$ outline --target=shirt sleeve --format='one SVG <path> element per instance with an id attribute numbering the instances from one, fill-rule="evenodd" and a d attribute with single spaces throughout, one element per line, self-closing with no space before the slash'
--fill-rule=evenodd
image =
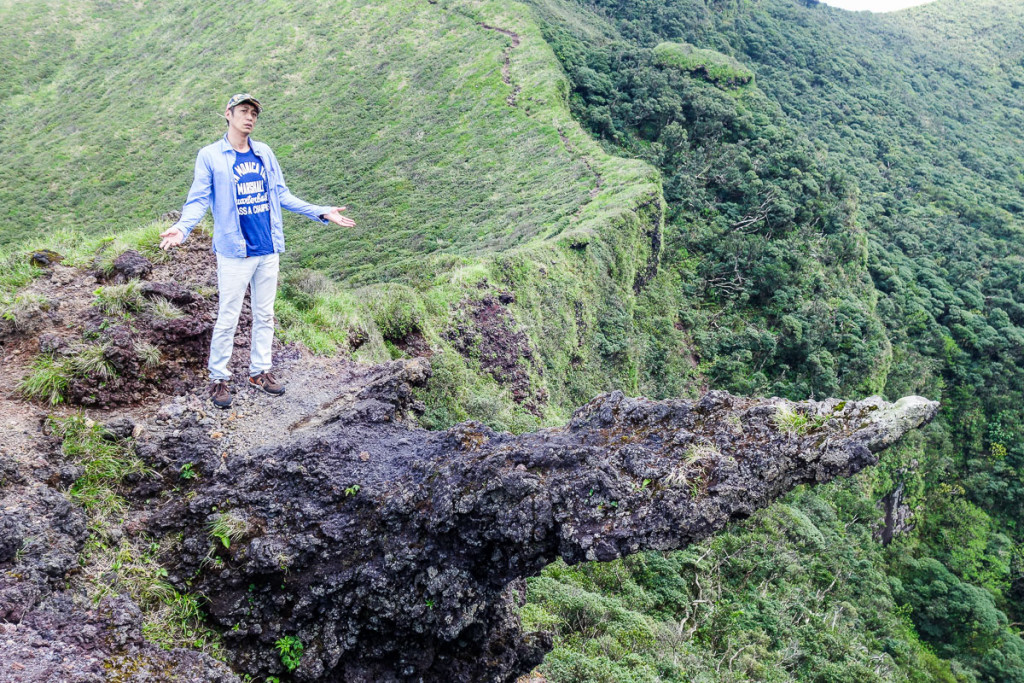
<path id="1" fill-rule="evenodd" d="M 196 159 L 193 181 L 181 213 L 181 217 L 172 227 L 180 230 L 184 235 L 183 240 L 188 237 L 191 232 L 204 216 L 210 205 L 213 188 L 213 181 L 212 170 L 201 150 Z"/>
<path id="2" fill-rule="evenodd" d="M 292 194 L 286 186 L 282 170 L 272 150 L 268 153 L 275 172 L 273 176 L 276 180 L 276 187 L 280 203 L 282 208 L 292 212 L 298 213 L 318 222 L 327 223 L 321 216 L 329 212 L 333 207 L 310 204 Z"/>

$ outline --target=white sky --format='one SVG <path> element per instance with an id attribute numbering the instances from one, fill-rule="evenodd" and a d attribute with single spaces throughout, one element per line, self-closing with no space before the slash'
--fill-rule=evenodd
<path id="1" fill-rule="evenodd" d="M 868 10 L 874 12 L 883 12 L 901 9 L 912 6 L 924 4 L 933 0 L 821 0 L 826 4 L 844 9 L 856 11 Z"/>

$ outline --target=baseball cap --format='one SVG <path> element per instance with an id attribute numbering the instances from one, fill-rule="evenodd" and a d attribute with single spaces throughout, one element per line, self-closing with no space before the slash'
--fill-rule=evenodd
<path id="1" fill-rule="evenodd" d="M 229 109 L 238 105 L 244 102 L 249 102 L 255 106 L 258 114 L 262 113 L 262 104 L 248 93 L 240 93 L 232 96 L 227 103 L 226 109 Z"/>

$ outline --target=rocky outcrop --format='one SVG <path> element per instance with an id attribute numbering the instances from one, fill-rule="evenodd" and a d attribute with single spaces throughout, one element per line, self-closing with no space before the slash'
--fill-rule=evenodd
<path id="1" fill-rule="evenodd" d="M 152 507 L 147 526 L 156 536 L 181 535 L 180 549 L 167 566 L 172 582 L 208 596 L 210 619 L 221 628 L 236 669 L 255 675 L 281 675 L 284 670 L 274 644 L 285 635 L 301 640 L 305 651 L 293 678 L 304 681 L 510 681 L 539 663 L 550 644 L 549 635 L 522 633 L 514 606 L 522 599 L 523 581 L 553 561 L 609 560 L 647 549 L 667 550 L 685 547 L 756 511 L 798 484 L 825 482 L 875 463 L 877 453 L 935 416 L 938 404 L 914 396 L 890 405 L 880 400 L 791 403 L 779 399 L 753 400 L 713 391 L 699 401 L 631 399 L 617 392 L 603 395 L 578 410 L 568 425 L 514 437 L 470 422 L 439 433 L 416 428 L 404 418 L 414 401 L 409 387 L 426 379 L 424 362 L 389 363 L 361 389 L 323 407 L 319 414 L 283 429 L 265 444 L 231 454 L 191 412 L 150 433 L 137 452 L 172 479 L 189 462 L 199 474 L 181 495 Z"/>
<path id="2" fill-rule="evenodd" d="M 201 652 L 181 649 L 166 651 L 143 638 L 143 617 L 137 605 L 126 596 L 107 597 L 95 606 L 80 593 L 66 588 L 79 566 L 79 558 L 87 539 L 86 514 L 57 490 L 69 487 L 82 473 L 82 467 L 66 464 L 53 466 L 41 457 L 26 457 L 20 465 L 6 456 L 0 447 L 0 683 L 99 683 L 105 681 L 237 683 L 239 679 L 222 663 Z"/>
<path id="3" fill-rule="evenodd" d="M 239 679 L 222 663 L 203 653 L 179 648 L 167 651 L 145 641 L 142 628 L 142 616 L 138 607 L 125 596 L 104 598 L 96 608 L 86 608 L 76 602 L 70 593 L 62 593 L 17 622 L 0 622 L 0 647 L 4 661 L 0 668 L 0 681 L 14 683 L 101 683 L 109 681 L 131 681 L 139 683 L 166 683 L 170 681 L 217 683 L 238 683 Z"/>

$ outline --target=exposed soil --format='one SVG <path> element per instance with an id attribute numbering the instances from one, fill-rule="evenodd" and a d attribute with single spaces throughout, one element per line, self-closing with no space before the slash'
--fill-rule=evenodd
<path id="1" fill-rule="evenodd" d="M 539 415 L 541 406 L 548 400 L 547 392 L 541 387 L 534 387 L 530 374 L 540 377 L 544 374 L 543 365 L 533 349 L 528 336 L 519 326 L 508 306 L 514 302 L 514 295 L 509 292 L 502 292 L 495 295 L 486 295 L 479 299 L 467 299 L 461 302 L 455 313 L 455 319 L 445 335 L 463 356 L 478 360 L 482 368 L 501 384 L 509 389 L 515 401 L 533 413 Z"/>
<path id="2" fill-rule="evenodd" d="M 510 66 L 511 60 L 511 51 L 518 47 L 521 42 L 521 37 L 516 33 L 510 30 L 492 26 L 485 23 L 480 23 L 479 26 L 488 30 L 492 30 L 511 38 L 511 45 L 503 52 L 502 80 L 507 85 L 512 85 Z M 518 96 L 521 91 L 521 87 L 516 83 L 511 94 L 506 99 L 506 103 L 512 107 L 516 107 Z"/>

